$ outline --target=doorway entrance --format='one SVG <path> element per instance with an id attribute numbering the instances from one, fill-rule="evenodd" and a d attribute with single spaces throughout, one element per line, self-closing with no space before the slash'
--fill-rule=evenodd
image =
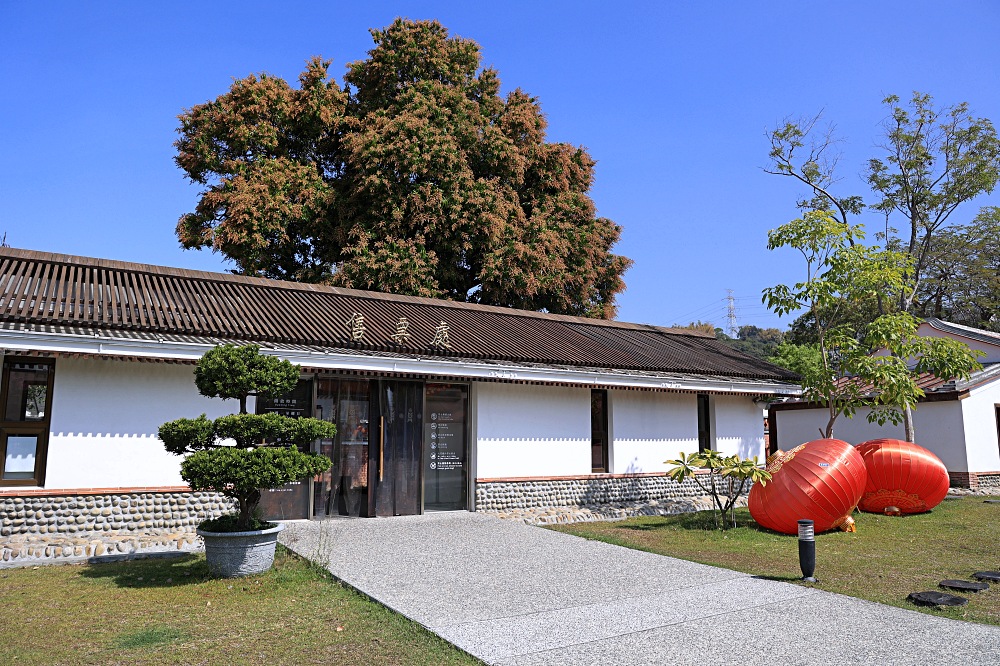
<path id="1" fill-rule="evenodd" d="M 338 427 L 335 439 L 317 441 L 314 450 L 333 460 L 333 467 L 313 480 L 313 517 L 339 516 L 362 517 L 415 515 L 427 510 L 462 510 L 468 506 L 468 474 L 466 434 L 468 386 L 456 384 L 441 384 L 389 379 L 320 378 L 316 380 L 315 416 L 334 423 Z"/>

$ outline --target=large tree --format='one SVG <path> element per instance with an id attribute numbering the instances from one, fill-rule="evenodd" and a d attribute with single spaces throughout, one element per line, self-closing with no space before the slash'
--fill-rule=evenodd
<path id="1" fill-rule="evenodd" d="M 929 248 L 924 274 L 913 304 L 913 313 L 927 317 L 931 316 L 974 327 L 1000 331 L 1000 207 L 984 207 L 970 225 L 940 229 Z"/>
<path id="2" fill-rule="evenodd" d="M 545 141 L 546 122 L 537 100 L 518 89 L 501 98 L 497 71 L 481 67 L 480 47 L 473 41 L 451 36 L 438 22 L 397 20 L 385 30 L 371 30 L 375 45 L 366 59 L 349 64 L 342 87 L 328 77 L 329 60 L 311 59 L 295 87 L 266 73 L 236 81 L 227 93 L 182 113 L 176 161 L 191 180 L 205 187 L 194 211 L 180 218 L 176 231 L 184 248 L 212 248 L 234 261 L 241 274 L 296 280 L 612 319 L 630 260 L 610 252 L 622 230 L 610 220 L 598 216 L 589 195 L 595 163 L 583 148 Z"/>
<path id="3" fill-rule="evenodd" d="M 994 189 L 1000 174 L 1000 145 L 993 125 L 989 119 L 975 117 L 965 103 L 944 107 L 935 106 L 932 96 L 915 91 L 907 106 L 894 94 L 882 100 L 891 113 L 883 125 L 883 139 L 879 144 L 884 156 L 869 159 L 865 176 L 875 198 L 868 207 L 885 215 L 885 231 L 877 236 L 890 249 L 905 252 L 912 262 L 892 303 L 879 294 L 864 307 L 874 316 L 896 310 L 912 312 L 930 268 L 936 239 L 952 224 L 951 215 L 958 207 Z M 820 116 L 785 121 L 769 133 L 771 165 L 764 171 L 791 178 L 805 185 L 808 196 L 800 198 L 797 205 L 803 210 L 826 211 L 842 224 L 852 226 L 865 207 L 864 198 L 856 194 L 843 195 L 836 192 L 839 139 L 831 127 L 822 127 Z M 816 325 L 808 320 L 799 323 Z"/>

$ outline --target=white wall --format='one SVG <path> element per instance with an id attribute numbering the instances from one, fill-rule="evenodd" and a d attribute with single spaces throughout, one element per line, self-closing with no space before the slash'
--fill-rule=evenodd
<path id="1" fill-rule="evenodd" d="M 237 401 L 205 398 L 198 393 L 194 383 L 193 366 L 97 359 L 60 358 L 56 360 L 45 489 L 163 486 L 185 485 L 179 475 L 180 457 L 166 453 L 155 432 L 162 423 L 181 417 L 193 418 L 204 412 L 211 418 L 238 411 Z"/>
<path id="2" fill-rule="evenodd" d="M 664 471 L 671 466 L 663 464 L 665 460 L 677 458 L 680 451 L 687 453 L 698 450 L 697 395 L 660 392 L 610 391 L 612 443 L 611 447 L 612 473 L 640 473 Z"/>
<path id="3" fill-rule="evenodd" d="M 481 383 L 477 385 L 477 478 L 491 478 L 584 475 L 591 474 L 590 389 Z M 659 472 L 670 468 L 663 461 L 676 458 L 680 451 L 691 452 L 698 449 L 697 395 L 662 392 L 609 391 L 610 472 L 617 474 Z M 745 456 L 763 455 L 764 443 L 762 411 L 746 396 L 713 396 L 715 447 L 723 453 Z"/>
<path id="4" fill-rule="evenodd" d="M 477 446 L 476 473 L 478 478 L 533 477 L 591 474 L 590 389 L 578 388 L 490 383 L 478 383 L 476 394 L 476 426 Z"/>
<path id="5" fill-rule="evenodd" d="M 915 442 L 936 454 L 950 471 L 970 471 L 966 450 L 965 428 L 962 411 L 964 400 L 921 403 L 914 411 Z M 776 410 L 778 447 L 786 451 L 805 442 L 821 438 L 819 428 L 825 428 L 828 416 L 826 409 L 806 409 L 802 410 Z M 834 437 L 855 445 L 871 439 L 882 438 L 905 439 L 903 425 L 894 426 L 890 423 L 880 426 L 867 422 L 868 410 L 859 410 L 852 420 L 840 415 L 834 425 Z"/>
<path id="6" fill-rule="evenodd" d="M 963 409 L 966 450 L 968 461 L 968 472 L 993 472 L 1000 471 L 1000 444 L 998 444 L 998 427 L 995 407 L 1000 404 L 1000 382 L 993 383 L 971 391 L 969 396 L 961 402 Z"/>
<path id="7" fill-rule="evenodd" d="M 716 450 L 727 455 L 737 454 L 745 459 L 756 456 L 762 459 L 766 456 L 766 443 L 764 437 L 763 409 L 755 404 L 750 397 L 734 395 L 713 395 L 715 418 L 713 424 Z"/>
<path id="8" fill-rule="evenodd" d="M 925 323 L 921 323 L 917 330 L 917 334 L 924 337 L 937 337 L 948 338 L 958 340 L 966 344 L 972 349 L 981 351 L 985 354 L 978 359 L 982 363 L 989 363 L 1000 362 L 1000 339 L 995 345 L 958 334 L 947 333 L 938 330 Z"/>

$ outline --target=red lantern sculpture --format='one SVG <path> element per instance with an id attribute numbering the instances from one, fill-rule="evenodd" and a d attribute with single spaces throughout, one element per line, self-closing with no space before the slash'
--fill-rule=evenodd
<path id="1" fill-rule="evenodd" d="M 876 439 L 859 444 L 856 449 L 863 459 L 868 473 L 868 480 L 858 508 L 864 511 L 889 515 L 911 514 L 928 511 L 939 504 L 947 494 L 950 483 L 947 469 L 938 457 L 926 449 L 915 444 L 895 439 Z"/>
<path id="2" fill-rule="evenodd" d="M 798 519 L 813 519 L 817 533 L 838 527 L 847 531 L 854 531 L 854 521 L 850 516 L 864 492 L 867 475 L 862 457 L 850 443 L 834 439 L 819 439 L 799 446 L 787 452 L 778 452 L 768 459 L 767 469 L 773 477 L 766 485 L 754 484 L 749 496 L 749 510 L 755 521 L 763 527 L 787 534 L 796 534 Z"/>

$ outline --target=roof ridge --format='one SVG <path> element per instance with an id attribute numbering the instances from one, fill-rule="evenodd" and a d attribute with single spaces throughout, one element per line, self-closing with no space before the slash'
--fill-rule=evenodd
<path id="1" fill-rule="evenodd" d="M 88 265 L 98 268 L 144 273 L 152 275 L 201 280 L 211 282 L 245 284 L 256 287 L 281 289 L 291 291 L 326 293 L 372 300 L 407 303 L 456 309 L 489 312 L 506 315 L 576 324 L 649 331 L 661 334 L 715 339 L 710 335 L 704 332 L 655 325 L 550 313 L 528 310 L 426 297 L 403 295 L 339 287 L 328 285 L 264 278 L 219 272 L 189 269 L 142 263 L 7 247 L 0 247 L 0 255 L 18 259 L 72 265 Z"/>

